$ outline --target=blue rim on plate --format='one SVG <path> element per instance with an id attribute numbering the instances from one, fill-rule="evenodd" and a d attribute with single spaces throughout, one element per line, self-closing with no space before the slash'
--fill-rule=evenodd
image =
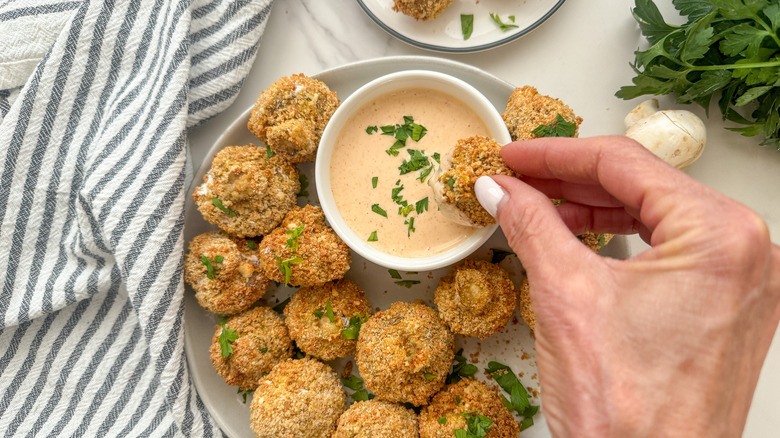
<path id="1" fill-rule="evenodd" d="M 451 47 L 425 43 L 414 39 L 397 31 L 386 23 L 375 14 L 371 10 L 365 3 L 365 0 L 356 0 L 363 10 L 378 26 L 391 35 L 403 42 L 424 49 L 438 52 L 455 53 L 469 53 L 482 51 L 495 48 L 506 44 L 534 30 L 554 14 L 563 4 L 566 0 L 559 0 L 544 14 L 539 19 L 527 26 L 506 37 L 487 44 L 462 47 Z"/>

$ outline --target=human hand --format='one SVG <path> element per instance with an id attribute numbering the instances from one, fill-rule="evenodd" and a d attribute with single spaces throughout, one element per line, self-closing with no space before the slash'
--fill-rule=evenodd
<path id="1" fill-rule="evenodd" d="M 527 272 L 536 319 L 536 351 L 545 415 L 554 437 L 740 436 L 761 367 L 780 318 L 780 248 L 770 242 L 767 226 L 756 213 L 669 166 L 627 137 L 599 137 L 586 139 L 549 138 L 511 143 L 501 153 L 508 165 L 523 176 L 520 180 L 506 176 L 484 177 L 477 182 L 477 195 L 484 207 L 495 216 Z M 600 257 L 581 244 L 575 235 L 589 230 L 610 233 L 639 233 L 652 248 L 625 261 Z M 555 208 L 549 198 L 563 198 L 568 201 Z"/>

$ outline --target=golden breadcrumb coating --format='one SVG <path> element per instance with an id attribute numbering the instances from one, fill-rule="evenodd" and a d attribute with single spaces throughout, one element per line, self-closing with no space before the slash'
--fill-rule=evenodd
<path id="1" fill-rule="evenodd" d="M 393 10 L 414 18 L 417 20 L 428 20 L 436 18 L 441 13 L 454 1 L 452 0 L 394 0 Z"/>
<path id="2" fill-rule="evenodd" d="M 336 93 L 332 91 L 321 81 L 299 74 L 280 78 L 260 94 L 253 107 L 248 124 L 248 129 L 276 153 L 286 156 L 293 163 L 314 160 L 320 139 L 326 125 L 339 105 Z"/>
<path id="3" fill-rule="evenodd" d="M 313 358 L 306 358 L 297 360 L 289 359 L 278 364 L 269 374 L 262 378 L 254 393 L 250 408 L 250 426 L 258 438 L 315 438 L 330 437 L 335 429 L 338 418 L 347 408 L 345 395 L 338 376 L 331 367 Z"/>
<path id="4" fill-rule="evenodd" d="M 418 406 L 422 405 L 443 386 L 454 357 L 454 335 L 443 323 L 433 309 L 421 303 L 396 302 L 387 310 L 379 312 L 363 324 L 358 340 L 355 360 L 366 387 L 380 398 L 395 402 L 408 402 Z"/>
<path id="5" fill-rule="evenodd" d="M 292 342 L 287 329 L 280 315 L 268 307 L 255 307 L 228 318 L 225 323 L 224 327 L 217 325 L 210 349 L 210 358 L 215 369 L 228 385 L 237 386 L 242 390 L 255 390 L 261 377 L 271 371 L 274 366 L 282 361 L 292 357 Z M 223 357 L 219 339 L 223 330 L 233 329 L 239 337 L 231 343 L 233 352 L 227 357 Z"/>
<path id="6" fill-rule="evenodd" d="M 263 238 L 259 246 L 259 259 L 266 276 L 275 281 L 282 283 L 286 282 L 283 270 L 289 269 L 290 275 L 288 284 L 294 286 L 311 286 L 320 285 L 343 277 L 349 268 L 351 257 L 348 247 L 334 231 L 326 225 L 325 218 L 321 208 L 307 204 L 304 208 L 296 207 L 286 215 L 281 225 Z M 297 232 L 301 232 L 297 238 L 293 237 Z"/>
<path id="7" fill-rule="evenodd" d="M 378 399 L 356 402 L 339 418 L 336 431 L 332 438 L 419 438 L 417 415 L 411 410 L 397 404 Z"/>
<path id="8" fill-rule="evenodd" d="M 482 415 L 491 419 L 492 423 L 485 438 L 517 438 L 520 432 L 520 426 L 512 414 L 502 403 L 497 387 L 485 383 L 471 378 L 466 378 L 456 383 L 448 385 L 440 392 L 434 396 L 429 405 L 423 408 L 419 416 L 420 438 L 450 438 L 454 436 L 454 430 L 459 429 L 467 430 L 467 421 L 463 414 L 470 415 Z M 439 421 L 442 417 L 446 420 Z"/>
<path id="9" fill-rule="evenodd" d="M 526 276 L 521 284 L 519 294 L 519 308 L 522 318 L 531 329 L 535 331 L 536 320 L 536 316 L 532 308 L 532 303 L 530 293 L 530 285 Z M 614 236 L 613 234 L 602 234 L 587 232 L 577 237 L 587 246 L 597 254 Z"/>
<path id="10" fill-rule="evenodd" d="M 210 170 L 204 177 L 204 183 L 194 191 L 193 198 L 204 219 L 231 234 L 241 237 L 265 235 L 280 223 L 287 212 L 295 206 L 298 192 L 300 188 L 299 175 L 296 167 L 277 155 L 268 158 L 265 148 L 249 145 L 226 147 L 215 155 Z M 225 210 L 219 208 L 220 203 Z"/>
<path id="11" fill-rule="evenodd" d="M 531 86 L 524 86 L 514 90 L 508 100 L 505 111 L 502 116 L 513 141 L 531 139 L 539 137 L 531 132 L 541 125 L 555 125 L 558 113 L 567 121 L 575 124 L 578 129 L 583 119 L 575 115 L 573 110 L 558 99 L 539 94 L 537 89 Z"/>
<path id="12" fill-rule="evenodd" d="M 465 214 L 475 225 L 484 226 L 495 223 L 495 219 L 483 208 L 477 199 L 474 190 L 474 185 L 479 176 L 502 175 L 518 176 L 504 162 L 500 155 L 502 145 L 493 139 L 482 136 L 475 136 L 459 140 L 452 151 L 450 168 L 446 168 L 443 162 L 442 172 L 437 179 L 442 190 L 441 201 L 446 204 L 452 204 Z M 449 163 L 449 156 L 444 159 Z"/>
<path id="13" fill-rule="evenodd" d="M 251 249 L 247 240 L 229 236 L 221 230 L 214 230 L 196 236 L 189 244 L 189 249 L 184 262 L 184 279 L 195 291 L 196 299 L 203 308 L 215 314 L 235 314 L 248 308 L 264 295 L 271 283 L 264 274 L 258 259 L 259 251 Z M 212 268 L 212 279 L 208 278 L 208 265 L 203 261 L 204 257 Z"/>
<path id="14" fill-rule="evenodd" d="M 317 286 L 304 287 L 294 294 L 284 310 L 286 324 L 297 346 L 305 353 L 327 361 L 352 355 L 355 351 L 356 339 L 347 339 L 342 334 L 342 330 L 350 328 L 350 318 L 359 318 L 362 324 L 371 314 L 371 306 L 363 290 L 351 280 L 343 279 Z M 327 310 L 328 304 L 333 313 L 333 321 L 329 318 Z"/>
<path id="15" fill-rule="evenodd" d="M 435 302 L 441 318 L 454 333 L 477 337 L 483 339 L 501 331 L 513 315 L 516 305 L 517 293 L 508 273 L 498 265 L 482 260 L 466 259 L 453 268 L 447 276 L 441 278 L 435 293 Z"/>

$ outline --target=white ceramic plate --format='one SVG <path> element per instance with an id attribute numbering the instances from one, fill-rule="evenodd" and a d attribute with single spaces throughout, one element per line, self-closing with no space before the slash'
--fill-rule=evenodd
<path id="1" fill-rule="evenodd" d="M 185 301 L 185 348 L 192 379 L 204 403 L 225 433 L 232 437 L 253 437 L 249 424 L 249 410 L 250 398 L 244 403 L 234 387 L 226 385 L 213 369 L 209 357 L 208 349 L 219 318 L 203 310 L 194 298 L 194 293 L 188 286 Z M 347 65 L 320 73 L 314 76 L 327 84 L 343 100 L 360 86 L 377 77 L 401 70 L 424 69 L 443 72 L 458 77 L 479 89 L 502 113 L 513 86 L 474 67 L 443 59 L 427 57 L 390 57 Z M 464 356 L 479 367 L 478 377 L 484 379 L 482 371 L 490 360 L 495 360 L 507 364 L 515 371 L 526 386 L 538 389 L 533 339 L 518 312 L 503 332 L 481 341 L 456 335 L 456 349 L 464 347 Z M 433 293 L 440 277 L 447 274 L 448 268 L 414 274 L 401 273 L 403 278 L 421 281 L 409 289 L 396 285 L 386 269 L 369 263 L 353 252 L 353 261 L 347 276 L 364 289 L 375 310 L 386 309 L 395 301 L 411 301 L 419 299 L 433 307 Z M 225 146 L 260 143 L 246 128 L 250 108 L 227 127 L 209 153 L 209 157 Z M 193 237 L 214 227 L 204 221 L 188 196 L 185 217 L 185 238 L 188 243 Z M 489 260 L 491 248 L 509 250 L 505 236 L 499 231 L 484 245 L 471 256 Z M 524 438 L 550 438 L 542 412 L 535 417 L 535 425 L 522 433 Z M 293 293 L 294 289 L 272 286 L 262 301 L 266 305 L 273 306 Z M 628 254 L 626 239 L 617 236 L 604 250 L 603 254 L 624 259 Z M 312 162 L 299 166 L 312 185 L 308 189 L 309 197 L 299 199 L 299 204 L 317 203 Z M 518 288 L 522 279 L 522 269 L 516 257 L 508 256 L 500 265 L 509 271 Z M 190 192 L 203 181 L 203 177 L 210 167 L 211 159 L 207 158 L 196 174 Z M 329 362 L 340 374 L 347 360 Z"/>
<path id="2" fill-rule="evenodd" d="M 434 19 L 425 21 L 417 20 L 393 10 L 393 0 L 356 0 L 373 21 L 387 32 L 404 42 L 425 49 L 442 52 L 462 53 L 486 50 L 505 44 L 531 31 L 543 23 L 563 4 L 565 0 L 456 0 Z M 469 39 L 464 39 L 461 23 L 461 15 L 473 15 L 473 30 Z M 503 24 L 518 26 L 504 30 L 492 19 L 490 14 L 496 14 Z M 515 17 L 513 22 L 510 17 Z"/>

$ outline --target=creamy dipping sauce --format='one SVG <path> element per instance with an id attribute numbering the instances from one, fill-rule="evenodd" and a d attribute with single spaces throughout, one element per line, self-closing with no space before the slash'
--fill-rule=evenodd
<path id="1" fill-rule="evenodd" d="M 437 169 L 440 164 L 433 159 L 436 152 L 442 157 L 459 139 L 477 135 L 489 136 L 489 132 L 481 117 L 455 97 L 435 90 L 423 88 L 410 88 L 387 93 L 360 108 L 345 124 L 338 136 L 331 158 L 330 175 L 331 189 L 338 209 L 348 226 L 360 237 L 368 241 L 376 231 L 376 241 L 369 242 L 373 247 L 388 254 L 405 257 L 428 257 L 455 247 L 474 233 L 475 228 L 454 224 L 439 212 L 427 180 L 435 176 L 433 171 L 421 182 L 421 173 L 432 166 Z M 404 116 L 411 116 L 415 123 L 428 129 L 418 142 L 408 137 L 404 147 L 397 148 L 397 157 L 386 153 L 397 140 L 393 135 L 382 135 L 382 126 L 405 124 Z M 401 176 L 399 166 L 412 158 L 408 150 L 424 151 L 430 164 Z M 403 201 L 415 208 L 407 207 L 407 216 L 398 213 Z M 387 218 L 371 209 L 375 204 L 382 210 L 386 212 Z M 418 213 L 418 202 L 422 208 L 426 198 L 428 209 Z M 377 126 L 377 132 L 367 133 L 367 128 Z M 376 177 L 376 187 L 372 184 Z"/>

